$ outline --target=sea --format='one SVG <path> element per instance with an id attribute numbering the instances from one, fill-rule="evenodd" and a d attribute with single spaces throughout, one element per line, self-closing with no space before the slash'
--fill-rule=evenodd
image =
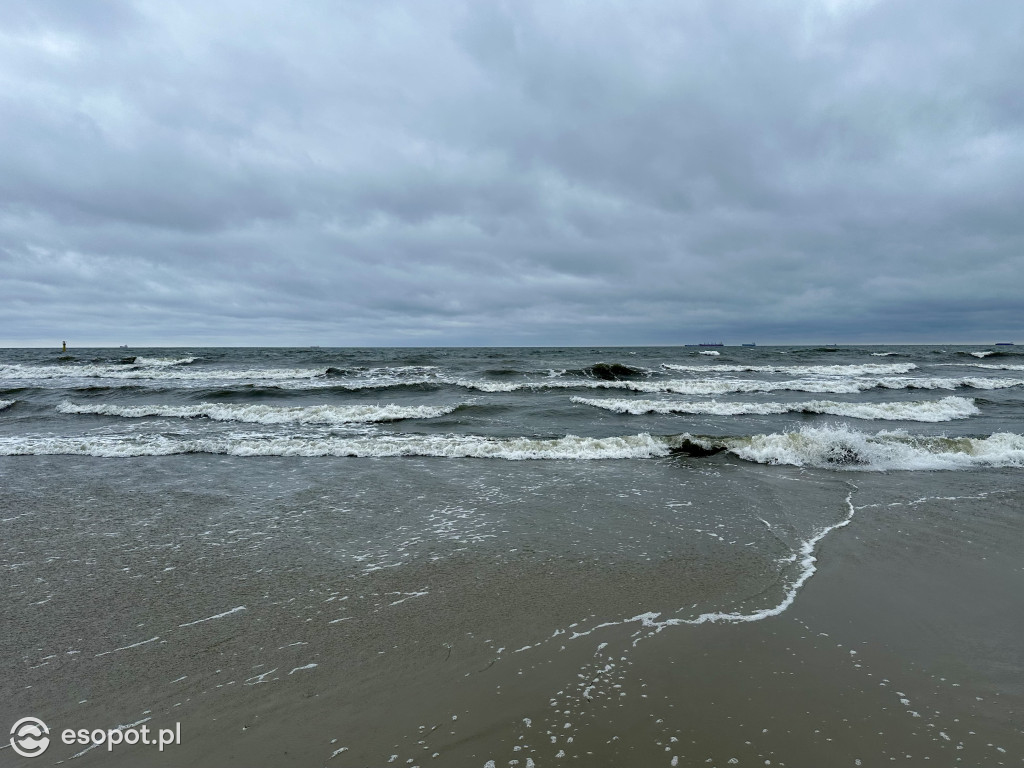
<path id="1" fill-rule="evenodd" d="M 695 459 L 722 451 L 759 464 L 817 467 L 836 471 L 945 470 L 1021 466 L 1020 408 L 1024 374 L 1024 348 L 1006 347 L 824 347 L 424 349 L 85 349 L 66 353 L 38 350 L 0 350 L 0 456 L 76 455 L 115 458 L 201 454 L 233 456 L 347 457 L 374 458 L 405 456 L 510 460 L 641 460 L 676 456 Z"/>
<path id="2" fill-rule="evenodd" d="M 313 679 L 336 680 L 366 670 L 359 697 L 386 707 L 386 662 L 414 668 L 438 650 L 472 665 L 492 659 L 507 665 L 618 626 L 633 638 L 603 670 L 613 669 L 639 641 L 682 629 L 766 621 L 789 611 L 820 567 L 830 539 L 856 532 L 862 510 L 953 498 L 994 499 L 1017 515 L 1024 454 L 1024 348 L 1009 345 L 522 347 L 518 348 L 128 348 L 0 349 L 0 579 L 4 600 L 0 664 L 13 693 L 2 707 L 11 720 L 23 710 L 117 726 L 203 711 L 204 701 Z M 591 660 L 561 681 L 535 680 L 506 713 L 511 722 L 550 722 L 544 736 L 508 758 L 539 764 L 588 741 L 577 711 L 602 695 L 620 707 L 618 675 L 594 673 Z M 411 725 L 407 743 L 371 747 L 341 725 L 319 758 L 335 766 L 356 753 L 366 764 L 409 763 L 422 731 Z M 451 693 L 443 718 L 454 731 L 459 698 Z"/>

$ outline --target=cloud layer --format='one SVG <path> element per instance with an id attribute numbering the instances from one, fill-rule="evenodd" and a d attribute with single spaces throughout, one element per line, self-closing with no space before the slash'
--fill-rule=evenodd
<path id="1" fill-rule="evenodd" d="M 656 344 L 714 340 L 784 342 L 1013 340 L 1020 329 L 1024 291 L 1024 7 L 1017 3 L 814 1 L 784 3 L 694 2 L 313 2 L 297 4 L 24 1 L 11 5 L 0 39 L 0 345 L 50 344 L 65 337 L 81 344 Z"/>

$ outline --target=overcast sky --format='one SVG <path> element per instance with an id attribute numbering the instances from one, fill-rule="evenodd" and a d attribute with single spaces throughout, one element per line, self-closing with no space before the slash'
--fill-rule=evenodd
<path id="1" fill-rule="evenodd" d="M 519 0 L 328 0 L 317 2 L 15 0 L 6 2 L 0 27 L 0 346 L 230 344 L 302 345 L 665 344 L 693 342 L 1024 341 L 1024 2 L 809 0 Z"/>

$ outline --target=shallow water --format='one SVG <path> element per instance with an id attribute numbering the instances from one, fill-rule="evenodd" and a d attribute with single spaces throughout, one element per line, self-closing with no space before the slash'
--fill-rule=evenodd
<path id="1" fill-rule="evenodd" d="M 767 621 L 794 610 L 836 536 L 898 538 L 900 510 L 943 510 L 944 520 L 1001 510 L 978 557 L 1012 561 L 1022 548 L 1018 478 L 1024 455 L 1020 418 L 1024 357 L 988 347 L 551 350 L 178 350 L 45 352 L 6 350 L 0 358 L 0 516 L 0 584 L 5 595 L 0 657 L 11 693 L 2 710 L 12 721 L 24 711 L 66 722 L 80 716 L 105 727 L 149 717 L 208 718 L 212 701 L 232 712 L 248 712 L 268 685 L 283 694 L 320 681 L 361 680 L 351 693 L 370 708 L 391 702 L 390 686 L 433 682 L 443 662 L 470 676 L 486 664 L 513 691 L 509 675 L 554 664 L 558 671 L 521 687 L 515 705 L 487 705 L 493 719 L 551 718 L 547 696 L 572 685 L 574 708 L 639 682 L 619 663 L 607 680 L 593 670 L 593 647 L 607 641 L 629 659 L 632 647 L 717 627 Z M 912 570 L 958 539 L 928 540 L 917 524 L 908 563 Z M 347 739 L 353 755 L 386 763 L 382 744 Z M 529 752 L 535 762 L 599 734 L 576 731 L 576 740 Z M 1001 642 L 982 665 L 1020 662 Z M 440 696 L 467 723 L 455 686 Z M 302 704 L 310 722 L 329 717 L 321 704 Z M 587 642 L 591 659 L 560 657 Z M 964 517 L 964 546 L 975 540 Z"/>

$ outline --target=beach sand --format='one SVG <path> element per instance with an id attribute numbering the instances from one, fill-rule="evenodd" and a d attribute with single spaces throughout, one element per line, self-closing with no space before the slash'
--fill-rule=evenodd
<path id="1" fill-rule="evenodd" d="M 942 498 L 928 498 L 893 475 L 858 476 L 854 521 L 826 536 L 817 547 L 817 571 L 782 614 L 750 622 L 657 627 L 636 621 L 597 626 L 696 577 L 684 561 L 664 560 L 627 568 L 538 556 L 512 560 L 481 560 L 473 551 L 369 573 L 351 590 L 331 579 L 332 568 L 284 533 L 265 574 L 241 571 L 214 555 L 199 555 L 173 588 L 138 579 L 138 591 L 102 592 L 117 570 L 132 567 L 130 551 L 96 578 L 108 609 L 73 611 L 64 604 L 47 619 L 7 611 L 4 656 L 17 659 L 0 707 L 9 722 L 31 713 L 52 725 L 54 741 L 41 762 L 91 766 L 249 766 L 508 765 L 671 766 L 1020 765 L 1024 759 L 1024 565 L 1021 528 L 1022 496 L 1005 475 L 944 480 Z M 182 741 L 160 753 L 150 745 L 86 748 L 57 741 L 60 729 L 140 724 L 155 729 L 180 725 Z M 106 626 L 123 634 L 129 617 L 137 641 L 100 650 Z M 4 748 L 0 766 L 25 765 L 25 759 Z M 78 646 L 80 653 L 47 654 L 57 647 Z M 174 616 L 173 636 L 155 628 Z M 728 582 L 728 574 L 704 574 L 703 578 Z M 38 660 L 25 655 L 25 647 L 38 648 Z"/>

